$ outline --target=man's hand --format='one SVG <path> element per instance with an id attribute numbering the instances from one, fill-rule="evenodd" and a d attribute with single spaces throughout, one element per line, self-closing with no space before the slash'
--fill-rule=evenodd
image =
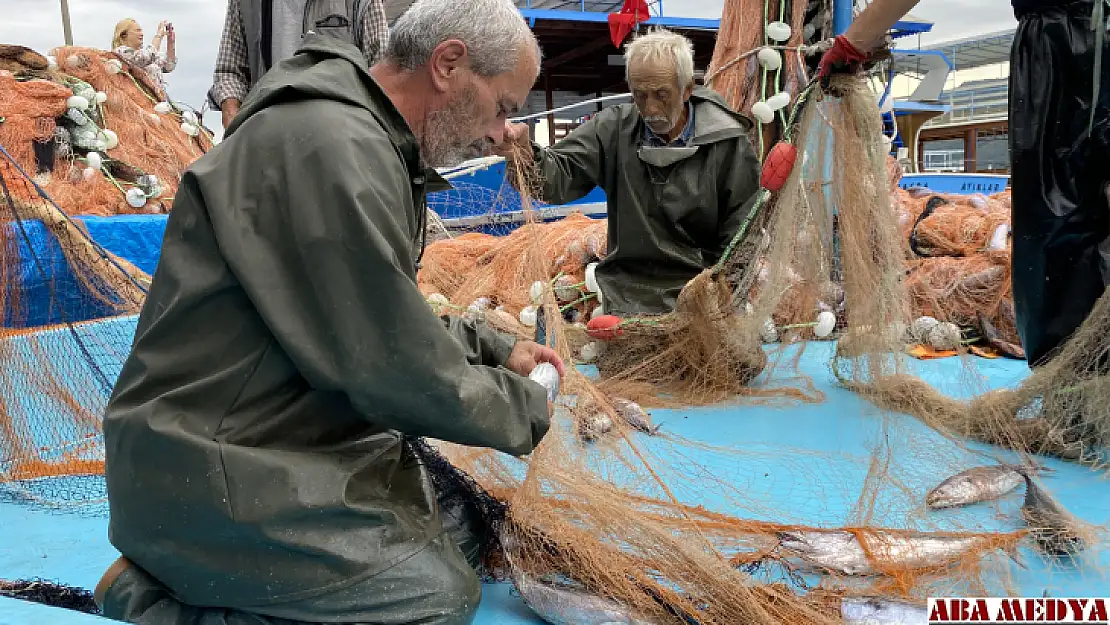
<path id="1" fill-rule="evenodd" d="M 494 146 L 491 150 L 493 154 L 507 158 L 511 158 L 515 150 L 523 149 L 530 150 L 531 145 L 528 125 L 523 123 L 517 123 L 506 121 L 505 125 L 503 138 L 501 143 Z"/>
<path id="2" fill-rule="evenodd" d="M 833 70 L 834 66 L 846 68 L 850 71 L 854 71 L 862 63 L 868 60 L 869 55 L 858 49 L 844 34 L 836 37 L 832 46 L 822 57 L 819 63 L 818 80 L 825 80 Z"/>
<path id="3" fill-rule="evenodd" d="M 222 118 L 223 128 L 226 130 L 234 118 L 238 114 L 240 107 L 240 103 L 238 99 L 230 98 L 221 103 Z"/>
<path id="4" fill-rule="evenodd" d="M 565 366 L 561 359 L 555 351 L 532 341 L 517 341 L 511 353 L 504 366 L 522 376 L 528 376 L 536 366 L 542 363 L 550 363 L 555 367 L 561 378 L 565 375 Z"/>

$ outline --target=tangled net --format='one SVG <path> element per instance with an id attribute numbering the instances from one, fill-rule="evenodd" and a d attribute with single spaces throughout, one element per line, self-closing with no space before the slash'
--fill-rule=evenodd
<path id="1" fill-rule="evenodd" d="M 781 191 L 759 212 L 723 267 L 706 271 L 687 285 L 673 314 L 624 320 L 619 338 L 603 343 L 597 381 L 571 369 L 562 389 L 568 401 L 537 451 L 526 459 L 434 441 L 433 448 L 475 484 L 476 495 L 508 504 L 487 526 L 501 538 L 486 565 L 515 582 L 525 599 L 539 579 L 606 598 L 652 623 L 843 623 L 842 606 L 854 595 L 922 600 L 925 596 L 1013 594 L 1007 561 L 989 556 L 1013 552 L 1036 528 L 1005 531 L 939 525 L 911 506 L 892 505 L 891 490 L 913 500 L 920 463 L 895 463 L 896 449 L 955 468 L 962 461 L 882 417 L 883 446 L 859 461 L 866 473 L 851 524 L 838 517 L 822 528 L 784 508 L 760 510 L 754 494 L 715 471 L 721 461 L 757 454 L 657 434 L 628 416 L 630 397 L 647 406 L 702 405 L 739 397 L 823 401 L 783 347 L 760 345 L 769 319 L 793 342 L 804 343 L 820 335 L 812 316 L 819 310 L 837 315 L 834 371 L 841 384 L 884 408 L 916 416 L 959 446 L 968 437 L 1026 454 L 1051 451 L 1072 459 L 1090 459 L 1082 452 L 1105 444 L 1106 418 L 1095 410 L 1107 387 L 1099 370 L 1110 304 L 1103 304 L 1061 357 L 1016 389 L 982 393 L 971 400 L 951 399 L 908 371 L 905 343 L 917 316 L 932 314 L 938 322 L 971 323 L 966 310 L 995 313 L 1007 299 L 1008 250 L 991 248 L 1003 198 L 989 198 L 972 213 L 939 209 L 983 200 L 938 199 L 929 216 L 909 193 L 893 190 L 874 95 L 859 78 L 837 77 L 828 92 L 814 91 L 793 135 L 805 152 Z M 580 253 L 603 231 L 602 223 L 577 216 L 552 224 L 529 223 L 501 240 L 470 234 L 429 245 L 419 280 L 432 305 L 443 313 L 476 316 L 530 338 L 534 324 L 565 359 L 584 354 L 574 323 L 596 307 L 583 266 L 605 253 L 599 241 L 584 260 Z M 800 579 L 790 542 L 830 543 L 859 557 L 854 572 L 824 566 L 818 580 Z M 814 498 L 832 497 L 843 466 L 828 460 Z M 895 208 L 909 210 L 918 226 L 916 253 Z M 1092 530 L 1061 512 L 1059 531 L 1089 535 Z M 517 168 L 516 189 L 536 188 L 525 168 Z M 1029 420 L 1023 413 L 1036 398 L 1042 412 Z M 688 503 L 690 495 L 715 502 L 713 509 Z M 922 543 L 947 546 L 923 556 Z"/>
<path id="2" fill-rule="evenodd" d="M 141 68 L 131 67 L 115 53 L 80 47 L 62 47 L 54 50 L 57 63 L 22 47 L 18 55 L 11 54 L 0 75 L 0 142 L 22 169 L 35 175 L 35 180 L 67 214 L 107 216 L 119 214 L 168 212 L 182 172 L 197 158 L 212 147 L 212 139 L 192 111 L 166 101 L 166 96 Z M 15 190 L 20 201 L 34 201 L 39 195 Z"/>

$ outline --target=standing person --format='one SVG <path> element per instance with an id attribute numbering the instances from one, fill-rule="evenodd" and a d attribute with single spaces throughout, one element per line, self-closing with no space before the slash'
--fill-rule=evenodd
<path id="1" fill-rule="evenodd" d="M 176 51 L 176 36 L 172 23 L 161 21 L 150 46 L 144 46 L 144 31 L 134 19 L 128 18 L 117 23 L 113 33 L 112 50 L 131 65 L 143 69 L 155 84 L 165 92 L 166 84 L 163 74 L 173 72 L 176 67 L 177 58 Z M 167 45 L 165 54 L 161 53 L 161 47 L 164 39 Z"/>
<path id="2" fill-rule="evenodd" d="M 211 89 L 208 96 L 210 104 L 221 111 L 223 127 L 227 128 L 250 91 L 266 72 L 280 62 L 293 56 L 309 31 L 338 38 L 360 48 L 369 67 L 379 60 L 387 42 L 389 29 L 382 0 L 229 0 Z"/>
<path id="3" fill-rule="evenodd" d="M 481 599 L 470 523 L 444 509 L 415 439 L 426 437 L 519 455 L 530 453 L 547 433 L 551 409 L 545 387 L 525 377 L 541 362 L 564 368 L 554 350 L 498 334 L 485 325 L 436 317 L 416 286 L 416 266 L 422 252 L 426 189 L 436 166 L 457 164 L 501 141 L 506 119 L 522 107 L 539 72 L 540 54 L 532 31 L 509 0 L 418 0 L 398 22 L 384 60 L 369 70 L 359 49 L 334 37 L 311 34 L 297 56 L 266 74 L 219 144 L 186 171 L 169 218 L 164 244 L 132 346 L 105 412 L 104 430 L 111 541 L 123 556 L 106 573 L 94 594 L 108 618 L 146 625 L 469 624 Z"/>
<path id="4" fill-rule="evenodd" d="M 1110 207 L 1107 196 L 1110 154 L 1110 58 L 1107 54 L 1107 22 L 1103 0 L 1011 0 L 1019 24 L 1012 47 L 1010 69 L 1009 136 L 1011 167 L 1013 252 L 1012 275 L 1015 310 L 1019 333 L 1031 367 L 1044 364 L 1081 325 L 1110 282 Z M 821 60 L 821 73 L 827 73 L 834 65 L 859 63 L 897 20 L 917 4 L 916 0 L 874 0 Z"/>

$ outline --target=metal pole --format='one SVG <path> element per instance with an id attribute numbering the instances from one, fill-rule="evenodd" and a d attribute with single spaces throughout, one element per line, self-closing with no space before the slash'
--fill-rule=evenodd
<path id="1" fill-rule="evenodd" d="M 72 46 L 73 42 L 68 0 L 61 0 L 61 5 L 62 19 L 64 34 L 65 45 Z"/>
<path id="2" fill-rule="evenodd" d="M 846 31 L 853 19 L 854 0 L 834 0 L 833 5 L 833 25 L 834 35 L 841 35 Z"/>

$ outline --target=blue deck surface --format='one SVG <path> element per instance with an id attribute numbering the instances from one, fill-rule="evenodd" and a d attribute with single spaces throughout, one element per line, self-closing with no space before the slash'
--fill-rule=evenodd
<path id="1" fill-rule="evenodd" d="M 752 504 L 750 509 L 730 508 L 722 501 L 678 489 L 680 498 L 749 517 L 826 526 L 853 523 L 849 511 L 856 502 L 867 470 L 867 462 L 885 419 L 857 396 L 834 386 L 827 366 L 831 343 L 810 344 L 800 360 L 800 372 L 809 375 L 826 396 L 824 403 L 793 405 L 738 405 L 676 411 L 652 410 L 655 421 L 664 424 L 664 431 L 719 446 L 732 446 L 750 453 L 699 458 L 719 476 L 728 476 Z M 77 513 L 45 510 L 0 500 L 0 579 L 43 578 L 90 589 L 117 554 L 107 539 L 107 520 L 103 507 Z M 950 518 L 964 527 L 1005 530 L 1023 527 L 1017 512 L 1021 502 L 1021 489 L 999 503 L 940 513 L 924 513 L 919 502 L 926 490 L 953 472 L 954 463 L 968 467 L 989 462 L 955 445 L 913 419 L 896 415 L 889 444 L 896 464 L 913 466 L 912 501 L 885 494 L 882 509 L 901 511 L 879 521 L 897 525 L 910 508 L 937 521 L 939 528 Z M 1057 472 L 1043 481 L 1061 503 L 1080 518 L 1103 527 L 1110 522 L 1110 484 L 1097 473 L 1071 464 L 1047 459 L 1043 461 Z M 1098 563 L 1086 570 L 1051 572 L 1033 553 L 1024 554 L 1028 569 L 1014 574 L 1022 594 L 1039 596 L 1047 589 L 1052 596 L 1104 596 L 1107 583 L 1096 571 L 1110 566 L 1107 556 L 1096 550 Z M 505 585 L 486 586 L 478 624 L 540 624 Z M 0 625 L 58 624 L 65 625 L 98 622 L 77 614 L 0 598 Z M 914 363 L 922 377 L 954 396 L 967 384 L 958 359 Z M 973 359 L 973 363 L 989 387 L 1009 386 L 1027 375 L 1024 361 Z M 662 452 L 667 442 L 651 439 L 648 444 Z M 941 457 L 942 466 L 931 465 Z"/>

